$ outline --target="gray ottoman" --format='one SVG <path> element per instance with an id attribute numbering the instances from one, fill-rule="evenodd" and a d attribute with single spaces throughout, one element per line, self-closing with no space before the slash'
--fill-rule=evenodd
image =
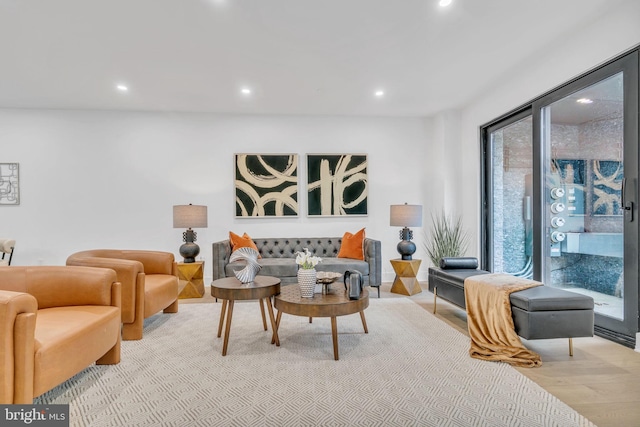
<path id="1" fill-rule="evenodd" d="M 516 333 L 521 337 L 528 340 L 538 339 L 569 338 L 569 354 L 573 355 L 572 337 L 589 337 L 594 335 L 594 302 L 591 297 L 560 289 L 544 286 L 538 286 L 510 294 L 510 300 L 515 329 Z"/>

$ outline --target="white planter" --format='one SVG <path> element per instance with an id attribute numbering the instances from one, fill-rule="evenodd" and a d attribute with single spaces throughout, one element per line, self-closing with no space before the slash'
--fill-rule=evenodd
<path id="1" fill-rule="evenodd" d="M 300 287 L 301 296 L 304 298 L 313 298 L 315 289 L 316 281 L 316 269 L 298 269 L 297 276 L 298 284 Z"/>

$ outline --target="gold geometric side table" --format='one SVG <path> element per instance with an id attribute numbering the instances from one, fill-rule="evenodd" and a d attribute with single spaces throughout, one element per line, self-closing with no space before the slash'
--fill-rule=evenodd
<path id="1" fill-rule="evenodd" d="M 390 260 L 390 261 L 395 272 L 396 276 L 391 289 L 390 292 L 410 296 L 422 292 L 420 285 L 416 277 L 422 260 L 416 259 L 409 260 L 395 259 Z"/>
<path id="2" fill-rule="evenodd" d="M 201 298 L 204 294 L 204 282 L 203 278 L 204 268 L 204 261 L 198 261 L 191 263 L 177 263 L 178 276 L 179 280 L 179 292 L 178 299 L 195 298 Z"/>

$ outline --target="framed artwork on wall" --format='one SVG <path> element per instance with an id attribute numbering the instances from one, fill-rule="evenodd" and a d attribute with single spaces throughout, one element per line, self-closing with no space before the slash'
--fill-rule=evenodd
<path id="1" fill-rule="evenodd" d="M 19 163 L 0 163 L 0 205 L 20 205 L 19 180 Z"/>
<path id="2" fill-rule="evenodd" d="M 235 154 L 235 216 L 242 218 L 269 217 L 298 217 L 298 154 Z"/>
<path id="3" fill-rule="evenodd" d="M 308 216 L 351 216 L 358 215 L 363 216 L 367 215 L 368 187 L 367 171 L 368 163 L 366 154 L 307 154 L 307 188 Z"/>

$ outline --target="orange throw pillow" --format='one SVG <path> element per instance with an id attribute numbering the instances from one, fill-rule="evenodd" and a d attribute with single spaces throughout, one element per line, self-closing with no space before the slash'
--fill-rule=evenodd
<path id="1" fill-rule="evenodd" d="M 365 227 L 354 234 L 347 232 L 344 234 L 339 252 L 337 256 L 339 258 L 349 258 L 353 259 L 364 260 L 364 256 L 363 243 L 365 236 Z"/>
<path id="2" fill-rule="evenodd" d="M 231 244 L 232 252 L 242 247 L 247 247 L 255 249 L 258 253 L 258 258 L 261 258 L 259 251 L 257 247 L 251 238 L 247 233 L 244 233 L 242 237 L 230 231 L 229 234 L 229 239 Z"/>

